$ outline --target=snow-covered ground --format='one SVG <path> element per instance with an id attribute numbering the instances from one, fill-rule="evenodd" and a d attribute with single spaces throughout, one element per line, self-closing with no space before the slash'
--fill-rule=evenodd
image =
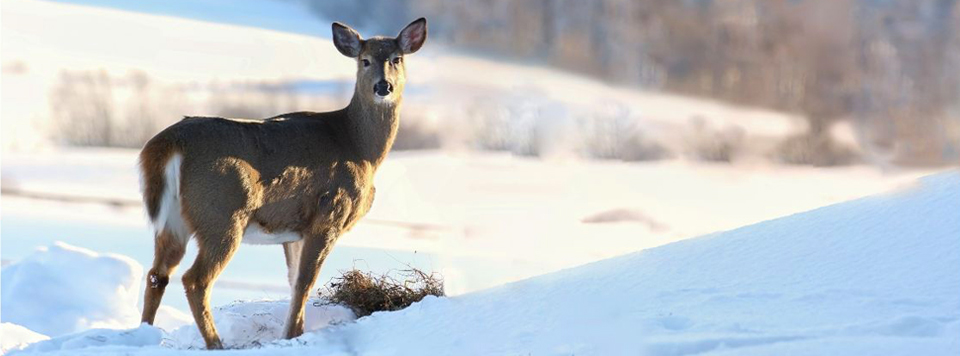
<path id="1" fill-rule="evenodd" d="M 431 298 L 402 312 L 377 314 L 357 320 L 342 307 L 310 305 L 306 336 L 294 341 L 277 341 L 287 296 L 285 263 L 278 246 L 242 246 L 213 290 L 214 316 L 227 344 L 254 354 L 650 354 L 655 355 L 718 354 L 958 354 L 958 310 L 958 173 L 946 173 L 915 183 L 930 171 L 902 171 L 862 166 L 826 169 L 772 165 L 763 160 L 738 160 L 731 164 L 704 163 L 682 158 L 636 163 L 585 160 L 556 151 L 539 159 L 464 150 L 456 145 L 433 151 L 393 152 L 377 175 L 378 198 L 369 216 L 339 242 L 318 279 L 325 283 L 339 270 L 357 268 L 378 272 L 415 267 L 443 274 L 450 298 Z M 233 25 L 33 0 L 3 0 L 0 39 L 3 72 L 0 120 L 2 127 L 2 305 L 2 349 L 8 351 L 32 342 L 31 352 L 145 354 L 161 355 L 201 346 L 178 279 L 196 254 L 192 244 L 164 299 L 156 327 L 137 327 L 143 268 L 152 262 L 152 235 L 139 202 L 135 149 L 65 149 L 50 145 L 49 94 L 63 71 L 104 71 L 119 77 L 140 70 L 162 84 L 180 88 L 241 81 L 352 82 L 353 64 L 335 51 L 329 39 L 247 27 L 291 11 L 291 3 L 246 1 L 243 8 L 271 4 L 259 20 L 230 15 Z M 554 70 L 469 56 L 432 43 L 408 62 L 410 92 L 405 104 L 427 114 L 417 117 L 455 137 L 475 118 L 468 113 L 477 105 L 496 105 L 523 123 L 536 116 L 568 125 L 582 115 L 639 117 L 644 134 L 666 143 L 684 143 L 691 118 L 703 119 L 710 128 L 743 128 L 747 144 L 763 146 L 802 127 L 795 116 L 624 88 Z M 208 114 L 202 106 L 186 106 L 169 115 Z M 772 221 L 760 222 L 876 194 L 881 195 Z M 31 198 L 22 194 L 98 200 L 71 202 Z M 311 21 L 300 14 L 284 27 L 309 28 Z M 331 100 L 305 105 L 308 110 L 332 110 Z M 685 239 L 759 223 L 750 227 L 690 240 Z M 132 6 L 163 7 L 153 0 Z"/>
<path id="2" fill-rule="evenodd" d="M 326 281 L 338 271 L 355 267 L 377 271 L 405 268 L 407 264 L 444 274 L 450 294 L 458 294 L 712 232 L 724 230 L 889 190 L 911 182 L 921 171 L 889 175 L 869 167 L 853 167 L 830 170 L 796 167 L 747 167 L 668 161 L 636 164 L 572 161 L 544 161 L 504 155 L 437 152 L 401 152 L 392 154 L 377 175 L 378 198 L 368 216 L 340 242 L 326 264 L 319 281 Z M 25 258 L 37 247 L 60 241 L 95 250 L 126 255 L 147 266 L 153 262 L 152 234 L 140 204 L 135 150 L 76 149 L 24 154 L 10 153 L 3 155 L 4 188 L 64 196 L 90 196 L 130 202 L 132 207 L 36 200 L 6 194 L 1 203 L 3 259 L 13 261 Z M 218 305 L 238 299 L 286 297 L 285 263 L 278 246 L 249 246 L 242 247 L 226 270 L 213 296 Z M 178 283 L 180 268 L 165 304 L 187 310 Z M 182 266 L 189 266 L 195 252 L 192 245 Z"/>
<path id="3" fill-rule="evenodd" d="M 225 353 L 271 355 L 311 353 L 345 355 L 472 354 L 683 355 L 758 355 L 809 354 L 956 355 L 960 350 L 960 249 L 960 171 L 931 176 L 896 191 L 826 207 L 725 232 L 682 241 L 477 292 L 446 298 L 429 298 L 400 312 L 378 313 L 355 321 L 341 309 L 315 310 L 308 334 L 291 341 L 270 341 L 282 326 L 271 320 L 282 314 L 282 304 L 264 302 L 234 304 L 218 311 L 216 316 L 227 343 L 238 348 Z M 91 330 L 30 344 L 23 352 L 71 355 L 103 353 L 157 355 L 192 353 L 190 325 L 173 331 L 134 325 L 125 330 Z"/>

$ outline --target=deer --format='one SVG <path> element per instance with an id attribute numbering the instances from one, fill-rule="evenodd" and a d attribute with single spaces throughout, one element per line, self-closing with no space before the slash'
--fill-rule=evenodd
<path id="1" fill-rule="evenodd" d="M 146 143 L 139 156 L 144 204 L 155 233 L 153 264 L 147 275 L 141 321 L 152 325 L 169 279 L 184 256 L 187 243 L 192 237 L 199 247 L 194 264 L 182 275 L 182 282 L 192 315 L 208 349 L 222 349 L 223 345 L 214 324 L 209 304 L 212 286 L 241 244 L 280 244 L 283 248 L 292 296 L 282 335 L 289 340 L 304 333 L 304 307 L 323 262 L 339 238 L 356 224 L 372 206 L 375 192 L 372 178 L 390 150 L 399 128 L 399 111 L 406 80 L 405 58 L 422 48 L 427 34 L 426 19 L 419 18 L 402 29 L 396 37 L 379 36 L 363 39 L 357 31 L 339 22 L 332 23 L 333 44 L 340 53 L 356 61 L 356 82 L 353 96 L 345 108 L 329 112 L 295 112 L 258 120 L 211 117 L 187 117 L 163 130 Z"/>

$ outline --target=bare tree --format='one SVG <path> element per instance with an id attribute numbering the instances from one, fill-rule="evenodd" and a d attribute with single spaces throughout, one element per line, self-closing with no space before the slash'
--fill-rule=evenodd
<path id="1" fill-rule="evenodd" d="M 84 146 L 113 146 L 115 141 L 115 125 L 113 87 L 110 77 L 104 70 L 96 72 L 62 72 L 57 83 L 50 96 L 51 110 L 59 139 L 71 145 Z"/>

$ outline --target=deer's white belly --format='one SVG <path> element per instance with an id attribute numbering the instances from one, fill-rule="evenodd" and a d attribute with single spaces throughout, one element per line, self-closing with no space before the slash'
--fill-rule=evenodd
<path id="1" fill-rule="evenodd" d="M 248 225 L 243 234 L 242 243 L 249 244 L 279 244 L 301 240 L 302 238 L 300 234 L 292 231 L 283 231 L 271 233 L 265 231 L 259 223 L 253 222 Z"/>

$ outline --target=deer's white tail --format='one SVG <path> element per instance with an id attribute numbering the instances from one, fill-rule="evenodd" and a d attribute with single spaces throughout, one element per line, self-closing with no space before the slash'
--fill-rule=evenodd
<path id="1" fill-rule="evenodd" d="M 163 173 L 164 177 L 164 186 L 161 195 L 160 204 L 156 215 L 152 222 L 154 227 L 155 231 L 159 232 L 165 230 L 169 231 L 180 239 L 185 243 L 189 239 L 190 233 L 184 221 L 181 208 L 180 185 L 182 157 L 181 153 L 174 153 L 167 161 L 164 167 Z"/>

